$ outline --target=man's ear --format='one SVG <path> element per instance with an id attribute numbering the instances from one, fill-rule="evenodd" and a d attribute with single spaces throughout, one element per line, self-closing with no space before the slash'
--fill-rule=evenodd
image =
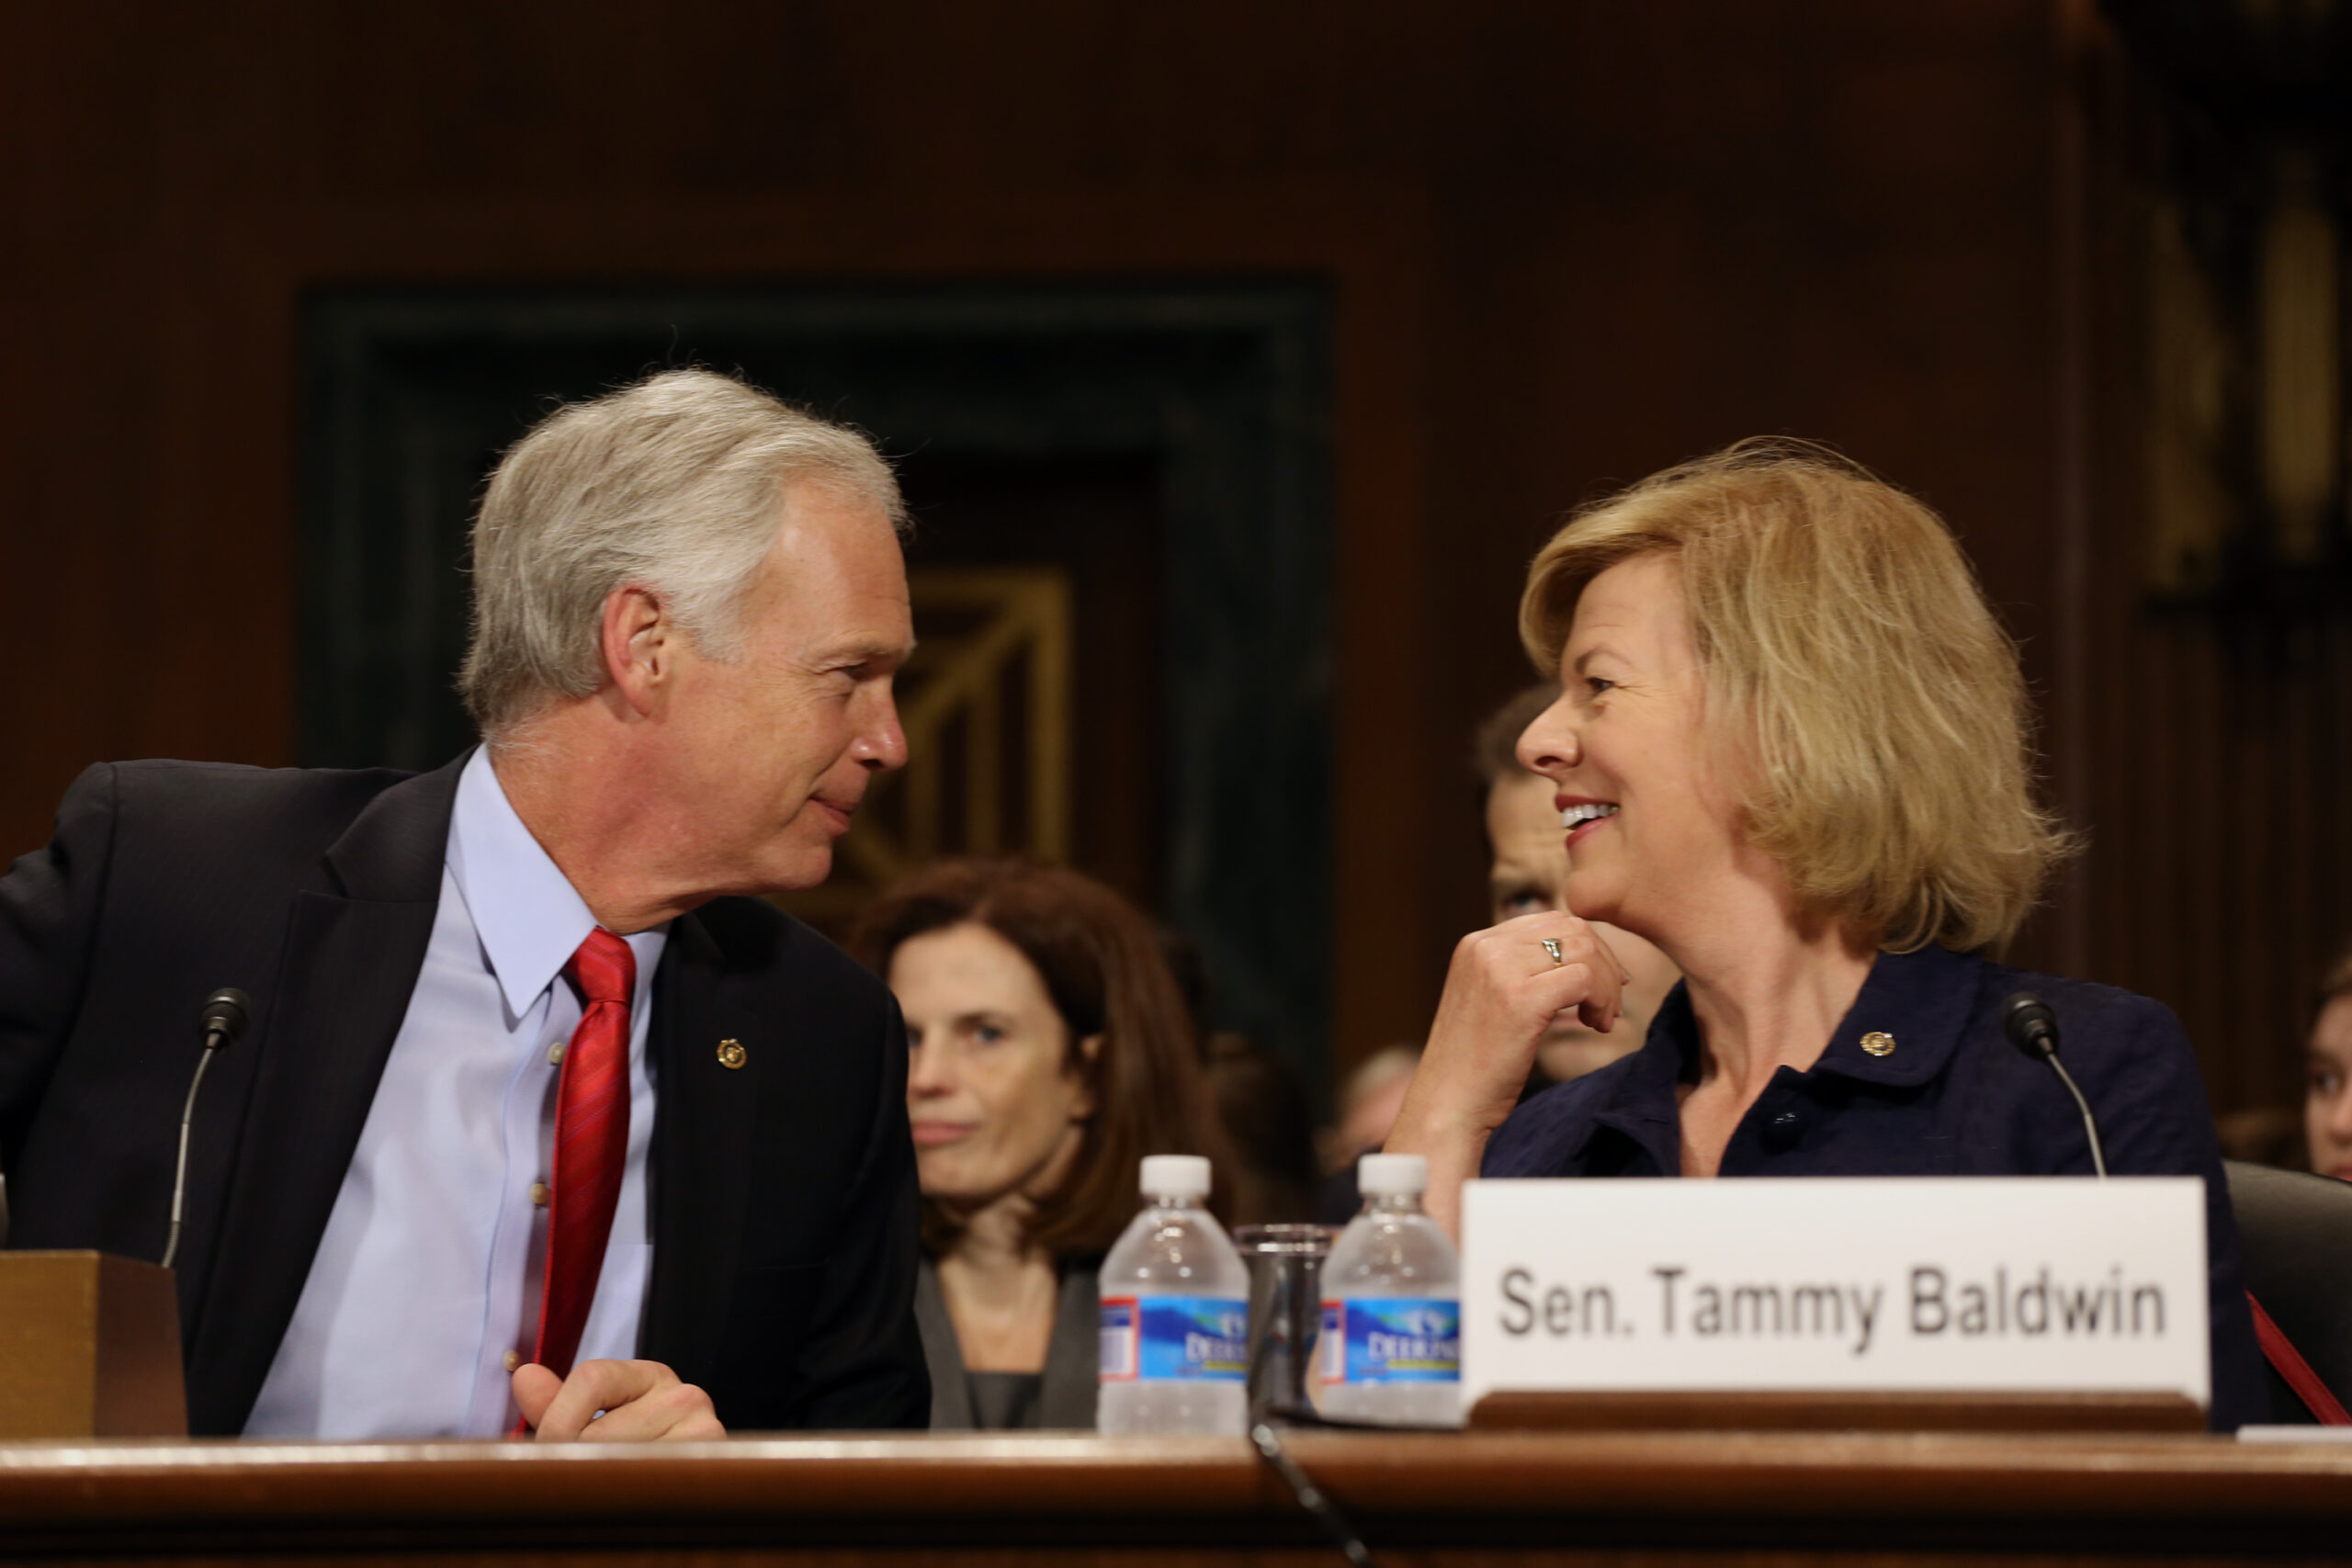
<path id="1" fill-rule="evenodd" d="M 605 601 L 600 628 L 601 651 L 606 691 L 638 716 L 651 714 L 672 672 L 676 652 L 676 631 L 659 595 L 640 585 L 625 583 L 613 589 Z"/>
<path id="2" fill-rule="evenodd" d="M 1078 1043 L 1079 1064 L 1071 1069 L 1078 1084 L 1078 1097 L 1072 1110 L 1072 1121 L 1093 1117 L 1099 1108 L 1095 1085 L 1098 1080 L 1094 1069 L 1098 1065 L 1106 1036 L 1102 1032 L 1084 1036 Z"/>

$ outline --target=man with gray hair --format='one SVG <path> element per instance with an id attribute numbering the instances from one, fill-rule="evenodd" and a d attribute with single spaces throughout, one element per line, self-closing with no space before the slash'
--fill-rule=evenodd
<path id="1" fill-rule="evenodd" d="M 164 761 L 95 765 L 67 793 L 52 841 L 0 877 L 0 1156 L 15 1212 L 10 1245 L 175 1258 L 193 1432 L 348 1438 L 713 1437 L 730 1427 L 920 1426 L 930 1399 L 910 1308 L 918 1225 L 902 1026 L 888 990 L 813 932 L 752 896 L 818 884 L 873 776 L 905 760 L 891 681 L 912 646 L 895 481 L 867 442 L 722 376 L 679 370 L 556 412 L 505 455 L 474 527 L 474 626 L 460 685 L 485 742 L 435 773 L 277 771 Z M 182 1100 L 199 1055 L 196 1014 L 210 991 L 246 992 L 250 1032 L 219 1055 L 194 1109 L 184 1224 L 170 1224 Z"/>

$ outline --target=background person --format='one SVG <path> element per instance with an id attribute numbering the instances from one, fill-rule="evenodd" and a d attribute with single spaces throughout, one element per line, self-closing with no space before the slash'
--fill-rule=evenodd
<path id="1" fill-rule="evenodd" d="M 1317 1196 L 1315 1218 L 1325 1225 L 1344 1226 L 1363 1210 L 1363 1199 L 1357 1184 L 1358 1162 L 1363 1154 L 1379 1151 L 1387 1137 L 1419 1066 L 1422 1050 L 1418 1043 L 1400 1043 L 1380 1048 L 1358 1065 L 1339 1091 L 1335 1124 L 1326 1130 L 1322 1149 L 1325 1175 Z"/>
<path id="2" fill-rule="evenodd" d="M 1313 1218 L 1320 1177 L 1316 1161 L 1315 1124 L 1306 1089 L 1292 1065 L 1243 1034 L 1219 1030 L 1206 1036 L 1204 1074 L 1209 1096 L 1230 1162 L 1233 1183 L 1231 1219 L 1236 1225 L 1294 1223 Z"/>
<path id="3" fill-rule="evenodd" d="M 934 1428 L 1093 1427 L 1099 1359 L 1098 1263 L 1139 1209 L 1139 1161 L 1151 1153 L 1210 1154 L 1220 1168 L 1208 1204 L 1223 1220 L 1230 1213 L 1231 1176 L 1213 1120 L 1191 1021 L 1149 921 L 1113 890 L 1076 871 L 1007 859 L 944 861 L 893 886 L 858 921 L 851 951 L 888 982 L 906 1017 L 911 1051 L 906 1093 L 922 1185 L 923 1255 L 915 1306 L 931 1377 Z"/>
<path id="4" fill-rule="evenodd" d="M 2311 1169 L 2320 1174 L 2352 1181 L 2352 952 L 2348 952 L 2332 965 L 2323 983 L 2320 1005 L 2308 1040 L 2304 1133 Z"/>
<path id="5" fill-rule="evenodd" d="M 1357 1160 L 1365 1153 L 1377 1152 L 1384 1144 L 1422 1056 L 1419 1043 L 1402 1042 L 1380 1047 L 1357 1065 L 1340 1089 L 1335 1122 L 1327 1132 L 1320 1153 L 1326 1174 L 1348 1177 L 1346 1215 L 1355 1213 L 1352 1175 Z"/>
<path id="6" fill-rule="evenodd" d="M 1316 1131 L 1308 1092 L 1295 1066 L 1246 1034 L 1211 1027 L 1216 1006 L 1204 957 L 1197 944 L 1178 929 L 1163 924 L 1156 928 L 1159 947 L 1193 1025 L 1197 1049 L 1216 1121 L 1233 1164 L 1232 1224 L 1252 1224 L 1299 1221 L 1312 1214 L 1319 1174 L 1316 1166 Z"/>
<path id="7" fill-rule="evenodd" d="M 523 1418 L 543 1438 L 714 1437 L 723 1422 L 763 1428 L 917 1424 L 929 1402 L 912 1318 L 915 1182 L 902 1095 L 904 1038 L 888 992 L 826 941 L 750 894 L 818 885 L 869 780 L 905 760 L 891 682 L 911 643 L 895 482 L 869 444 L 725 377 L 681 370 L 551 415 L 504 456 L 473 529 L 473 633 L 461 686 L 486 742 L 432 773 L 293 771 L 154 761 L 93 766 L 64 797 L 52 841 L 0 878 L 0 1163 L 9 1171 L 13 1247 L 162 1254 L 199 1004 L 223 985 L 250 994 L 252 1028 L 211 1069 L 198 1108 L 176 1275 L 191 1432 L 389 1439 L 503 1435 Z"/>
<path id="8" fill-rule="evenodd" d="M 1535 558 L 1521 604 L 1522 637 L 1539 669 L 1555 671 L 1564 694 L 1520 739 L 1521 761 L 1552 780 L 1567 826 L 1569 909 L 1515 918 L 1459 944 L 1423 1060 L 1387 1146 L 1430 1158 L 1430 1210 L 1458 1230 L 1459 1183 L 1466 1177 L 2088 1174 L 2089 1150 L 2075 1105 L 2044 1067 L 2007 1044 L 1996 1009 L 2016 989 L 2037 990 L 2058 1014 L 2071 1067 L 2100 1120 L 2109 1169 L 2127 1174 L 2195 1174 L 2206 1182 L 2214 1424 L 2262 1418 L 2265 1393 L 2220 1158 L 2192 1052 L 2166 1010 L 2129 992 L 2001 968 L 1986 956 L 2015 933 L 2064 840 L 2031 799 L 2025 691 L 2014 656 L 1949 532 L 1925 505 L 1814 448 L 1757 441 L 1657 475 L 1570 521 Z M 1684 973 L 1638 1052 L 1513 1108 L 1547 1021 L 1566 1007 L 1603 1032 L 1619 1020 L 1625 971 L 1589 922 L 1604 920 L 1655 942 Z"/>

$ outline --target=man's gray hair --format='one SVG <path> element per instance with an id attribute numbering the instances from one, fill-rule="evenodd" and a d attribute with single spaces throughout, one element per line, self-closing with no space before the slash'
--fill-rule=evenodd
<path id="1" fill-rule="evenodd" d="M 493 741 L 557 698 L 592 695 L 605 677 L 600 626 L 605 601 L 616 587 L 634 583 L 657 594 L 702 653 L 725 661 L 741 651 L 741 602 L 776 541 L 786 486 L 813 483 L 874 501 L 903 534 L 905 513 L 891 469 L 865 436 L 794 409 L 739 380 L 712 371 L 670 370 L 593 400 L 564 407 L 542 422 L 505 454 L 488 485 L 472 531 L 472 633 L 458 683 L 469 715 Z"/>

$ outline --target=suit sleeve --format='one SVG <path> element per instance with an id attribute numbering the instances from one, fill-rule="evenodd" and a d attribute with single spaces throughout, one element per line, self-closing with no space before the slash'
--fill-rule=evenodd
<path id="1" fill-rule="evenodd" d="M 931 1403 L 930 1383 L 912 1306 L 919 1256 L 919 1192 L 905 1096 L 908 1052 L 901 1015 L 892 999 L 883 1021 L 876 1111 L 820 1291 L 802 1359 L 808 1397 L 805 1425 L 817 1430 L 928 1427 Z"/>
<path id="2" fill-rule="evenodd" d="M 69 789 L 60 806 L 53 837 L 47 846 L 18 858 L 0 880 L 0 1170 L 6 1169 L 21 1149 L 42 1093 L 79 1009 L 91 957 L 113 844 L 116 821 L 116 777 L 110 763 L 88 768 Z"/>
<path id="3" fill-rule="evenodd" d="M 2213 1123 L 2193 1048 L 2169 1010 L 2149 998 L 2132 995 L 2093 1017 L 2084 1033 L 2099 1046 L 2074 1068 L 2098 1122 L 2108 1168 L 2112 1175 L 2196 1175 L 2205 1182 L 2211 1375 L 2211 1423 L 2218 1431 L 2268 1419 L 2267 1387 L 2247 1297 L 2238 1236 Z M 2079 1117 L 2073 1117 L 2080 1172 L 2090 1173 L 2087 1146 L 2080 1137 Z M 2073 1065 L 2076 1056 L 2071 1034 L 2061 1057 Z M 2060 1094 L 2071 1117 L 2072 1101 Z"/>

